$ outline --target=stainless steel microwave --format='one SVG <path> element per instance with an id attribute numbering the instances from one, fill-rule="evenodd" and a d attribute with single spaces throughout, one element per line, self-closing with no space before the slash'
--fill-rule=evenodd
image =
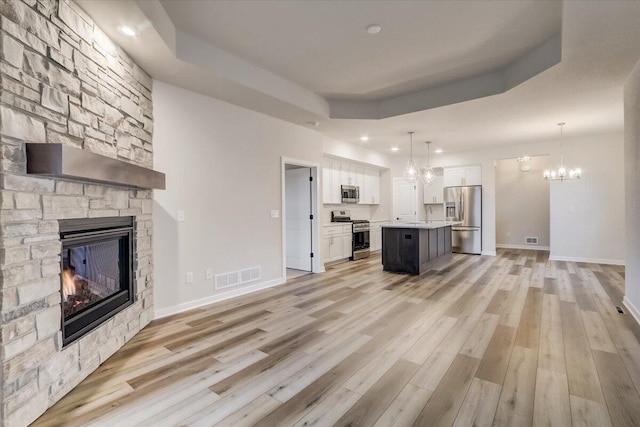
<path id="1" fill-rule="evenodd" d="M 342 203 L 359 203 L 359 186 L 343 185 L 341 187 Z"/>

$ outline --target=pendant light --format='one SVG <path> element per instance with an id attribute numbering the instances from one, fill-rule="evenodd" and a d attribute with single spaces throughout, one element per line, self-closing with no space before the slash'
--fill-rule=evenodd
<path id="1" fill-rule="evenodd" d="M 425 143 L 427 146 L 427 165 L 425 169 L 423 170 L 422 175 L 423 180 L 425 185 L 430 185 L 433 183 L 435 175 L 433 169 L 430 164 L 430 147 L 431 141 L 426 141 Z"/>
<path id="2" fill-rule="evenodd" d="M 419 171 L 418 167 L 416 163 L 413 159 L 413 145 L 412 138 L 414 132 L 408 132 L 410 139 L 410 158 L 404 170 L 404 179 L 409 182 L 415 183 L 419 177 Z"/>
<path id="3" fill-rule="evenodd" d="M 561 181 L 581 178 L 582 172 L 580 168 L 570 169 L 567 175 L 567 170 L 564 165 L 564 161 L 563 138 L 562 140 L 563 132 L 563 126 L 567 123 L 562 122 L 557 124 L 560 128 L 560 139 L 561 147 L 560 166 L 557 171 L 555 170 L 544 170 L 543 176 L 546 180 L 553 181 Z"/>

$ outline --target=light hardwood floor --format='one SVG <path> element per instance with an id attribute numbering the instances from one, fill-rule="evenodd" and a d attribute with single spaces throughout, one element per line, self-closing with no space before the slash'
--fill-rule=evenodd
<path id="1" fill-rule="evenodd" d="M 304 276 L 277 287 L 153 322 L 36 422 L 36 426 L 164 426 L 183 425 L 206 426 L 279 425 L 440 426 L 627 426 L 640 425 L 640 329 L 629 314 L 619 314 L 615 306 L 622 306 L 624 267 L 549 261 L 547 252 L 500 250 L 497 257 L 455 255 L 448 267 L 417 276 L 383 273 L 379 256 L 331 267 L 325 274 Z"/>

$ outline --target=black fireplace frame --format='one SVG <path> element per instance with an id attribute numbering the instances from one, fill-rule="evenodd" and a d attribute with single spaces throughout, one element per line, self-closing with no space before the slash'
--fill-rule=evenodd
<path id="1" fill-rule="evenodd" d="M 71 219 L 59 220 L 59 230 L 62 249 L 85 245 L 89 243 L 97 243 L 105 241 L 120 240 L 124 237 L 125 242 L 121 247 L 122 253 L 120 259 L 126 261 L 126 265 L 120 265 L 120 271 L 121 285 L 124 284 L 123 289 L 89 307 L 72 315 L 68 319 L 64 319 L 64 309 L 61 302 L 62 331 L 63 347 L 77 340 L 135 302 L 137 298 L 135 274 L 135 220 L 133 216 L 127 217 L 112 217 Z M 63 271 L 63 255 L 60 256 L 61 272 Z M 61 296 L 62 294 L 62 276 L 61 278 Z"/>

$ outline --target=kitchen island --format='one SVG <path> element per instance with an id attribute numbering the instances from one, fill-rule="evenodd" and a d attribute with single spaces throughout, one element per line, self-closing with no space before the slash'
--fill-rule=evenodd
<path id="1" fill-rule="evenodd" d="M 399 223 L 391 224 L 382 226 L 382 262 L 384 271 L 406 273 L 414 275 L 421 274 L 430 269 L 446 264 L 452 258 L 451 227 L 460 224 L 460 222 L 444 221 L 421 221 L 423 222 Z"/>

